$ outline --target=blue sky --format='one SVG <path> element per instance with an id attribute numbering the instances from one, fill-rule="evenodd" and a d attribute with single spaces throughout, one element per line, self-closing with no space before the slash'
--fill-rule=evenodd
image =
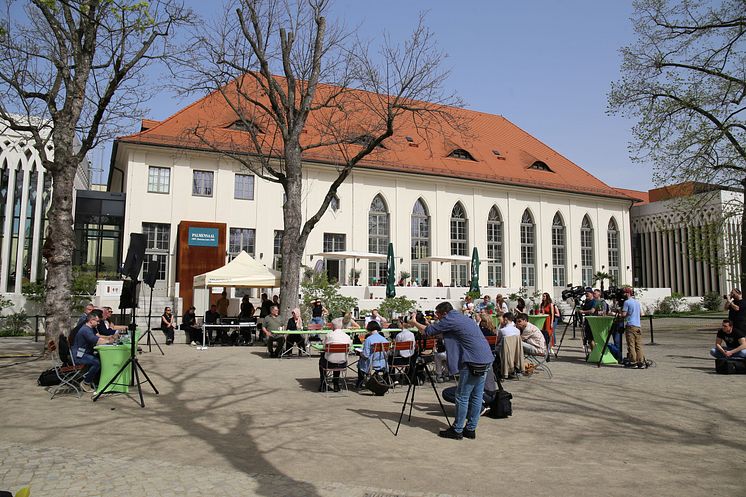
<path id="1" fill-rule="evenodd" d="M 467 108 L 502 115 L 577 164 L 612 186 L 645 190 L 653 187 L 650 166 L 631 163 L 627 149 L 632 121 L 606 115 L 606 98 L 611 82 L 619 78 L 620 55 L 618 49 L 634 40 L 630 20 L 632 2 L 587 0 L 532 0 L 521 2 L 498 0 L 464 0 L 460 2 L 440 0 L 337 0 L 329 16 L 343 20 L 349 27 L 357 27 L 363 38 L 375 39 L 385 31 L 395 40 L 404 40 L 416 25 L 419 12 L 427 10 L 427 24 L 436 35 L 442 50 L 449 55 L 444 64 L 452 70 L 446 85 L 462 98 Z M 174 98 L 159 98 L 150 103 L 152 119 L 164 119 L 188 103 Z M 192 1 L 192 7 L 202 15 L 209 16 L 216 14 L 215 2 Z M 96 164 L 102 156 L 108 165 L 108 153 L 92 156 Z"/>

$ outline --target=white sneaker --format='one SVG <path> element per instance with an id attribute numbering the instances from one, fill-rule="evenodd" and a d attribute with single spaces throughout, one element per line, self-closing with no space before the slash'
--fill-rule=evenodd
<path id="1" fill-rule="evenodd" d="M 92 384 L 90 384 L 84 381 L 80 381 L 80 387 L 82 391 L 86 393 L 90 393 L 95 391 L 95 389 Z"/>
<path id="2" fill-rule="evenodd" d="M 192 341 L 190 344 L 191 346 L 195 346 L 197 345 L 195 341 Z"/>

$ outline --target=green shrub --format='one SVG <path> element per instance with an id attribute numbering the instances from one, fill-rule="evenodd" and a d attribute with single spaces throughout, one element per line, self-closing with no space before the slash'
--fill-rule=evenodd
<path id="1" fill-rule="evenodd" d="M 319 298 L 330 314 L 330 319 L 339 317 L 345 313 L 351 311 L 356 307 L 358 302 L 356 298 L 343 296 L 339 292 L 340 285 L 336 282 L 329 282 L 325 272 L 305 271 L 303 280 L 301 283 L 301 289 L 303 297 L 301 311 L 303 316 L 304 322 L 310 322 L 310 311 L 311 307 L 310 303 Z"/>
<path id="2" fill-rule="evenodd" d="M 702 299 L 702 305 L 706 310 L 713 311 L 720 310 L 723 308 L 724 302 L 722 296 L 717 292 L 713 291 L 705 294 Z"/>
<path id="3" fill-rule="evenodd" d="M 703 308 L 701 303 L 699 302 L 689 303 L 689 311 L 694 313 L 701 312 Z"/>
<path id="4" fill-rule="evenodd" d="M 7 316 L 2 319 L 2 325 L 0 328 L 0 336 L 25 336 L 30 330 L 27 314 L 23 311 L 13 313 Z"/>
<path id="5" fill-rule="evenodd" d="M 385 298 L 379 307 L 380 313 L 387 318 L 391 318 L 394 312 L 401 315 L 416 308 L 416 301 L 407 298 L 403 296 L 399 297 Z"/>

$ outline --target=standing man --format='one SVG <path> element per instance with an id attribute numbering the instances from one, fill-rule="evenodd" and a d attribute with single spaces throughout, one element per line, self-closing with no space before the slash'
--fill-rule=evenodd
<path id="1" fill-rule="evenodd" d="M 439 322 L 426 326 L 412 319 L 407 323 L 416 328 L 427 336 L 442 334 L 447 354 L 448 367 L 451 374 L 459 373 L 459 381 L 456 392 L 456 412 L 453 426 L 439 432 L 440 437 L 460 440 L 464 437 L 472 439 L 476 438 L 476 430 L 481 412 L 486 374 L 493 360 L 493 355 L 489 345 L 474 320 L 453 309 L 449 302 L 442 302 L 436 306 L 435 315 Z"/>
<path id="2" fill-rule="evenodd" d="M 641 310 L 639 302 L 634 297 L 634 293 L 632 287 L 625 287 L 624 292 L 627 296 L 622 308 L 621 316 L 625 318 L 625 335 L 627 344 L 629 363 L 624 367 L 643 369 L 648 367 L 644 356 L 642 343 L 641 324 L 640 320 Z"/>
<path id="3" fill-rule="evenodd" d="M 218 313 L 219 313 L 221 318 L 224 318 L 228 316 L 228 309 L 231 301 L 227 297 L 227 292 L 224 290 L 221 294 L 221 298 L 217 300 L 216 304 Z"/>
<path id="4" fill-rule="evenodd" d="M 715 346 L 711 349 L 710 354 L 715 358 L 728 358 L 733 357 L 735 358 L 746 359 L 746 335 L 740 330 L 734 327 L 730 319 L 723 320 L 721 329 L 718 331 Z"/>
<path id="5" fill-rule="evenodd" d="M 734 288 L 729 295 L 725 296 L 726 300 L 724 310 L 728 310 L 728 318 L 732 323 L 732 327 L 746 334 L 746 305 L 743 300 L 740 289 Z"/>
<path id="6" fill-rule="evenodd" d="M 581 309 L 577 312 L 584 316 L 595 315 L 596 309 L 596 302 L 594 297 L 595 295 L 592 288 L 586 286 L 585 293 L 585 301 L 584 299 Z M 594 347 L 594 342 L 589 323 L 584 319 L 583 326 L 583 341 L 589 351 Z"/>

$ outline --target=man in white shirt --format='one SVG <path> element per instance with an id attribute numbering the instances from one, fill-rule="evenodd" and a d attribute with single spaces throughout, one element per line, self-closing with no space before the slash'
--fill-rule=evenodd
<path id="1" fill-rule="evenodd" d="M 523 313 L 518 313 L 515 318 L 515 325 L 521 332 L 521 336 L 523 352 L 528 355 L 542 356 L 546 356 L 546 342 L 543 335 L 537 326 L 528 321 L 528 316 Z"/>
<path id="2" fill-rule="evenodd" d="M 410 369 L 412 366 L 411 361 L 413 358 L 415 343 L 415 335 L 408 329 L 404 329 L 397 333 L 394 339 L 394 343 L 400 343 L 411 342 L 411 346 L 408 348 L 400 350 L 396 350 L 392 355 L 389 361 L 389 364 L 399 366 L 409 365 Z M 401 384 L 401 378 L 395 378 L 395 381 L 399 381 Z"/>
<path id="3" fill-rule="evenodd" d="M 334 353 L 326 354 L 322 352 L 319 362 L 320 382 L 319 391 L 322 392 L 326 390 L 327 385 L 325 379 L 325 375 L 324 368 L 345 368 L 347 365 L 347 356 L 343 353 Z M 343 331 L 337 326 L 339 323 L 333 320 L 334 327 L 333 331 L 325 335 L 322 342 L 325 346 L 328 344 L 351 344 L 352 341 L 349 335 Z M 339 382 L 340 371 L 333 371 L 333 390 L 336 392 L 340 391 Z"/>

